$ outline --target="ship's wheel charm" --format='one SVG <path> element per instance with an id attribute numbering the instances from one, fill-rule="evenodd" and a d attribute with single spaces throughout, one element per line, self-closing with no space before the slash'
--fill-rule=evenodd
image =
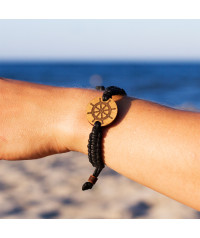
<path id="1" fill-rule="evenodd" d="M 101 122 L 101 126 L 105 126 L 111 123 L 116 118 L 118 110 L 115 102 L 111 97 L 109 100 L 105 101 L 103 101 L 102 97 L 97 97 L 90 102 L 87 107 L 87 118 L 89 122 L 93 125 L 97 121 Z"/>

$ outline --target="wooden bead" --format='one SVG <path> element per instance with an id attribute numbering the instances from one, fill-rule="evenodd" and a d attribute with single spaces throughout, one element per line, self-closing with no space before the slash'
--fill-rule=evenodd
<path id="1" fill-rule="evenodd" d="M 93 126 L 95 122 L 98 121 L 101 123 L 101 126 L 105 126 L 113 122 L 117 115 L 118 110 L 117 105 L 113 99 L 111 98 L 106 101 L 103 101 L 102 97 L 98 97 L 94 99 L 87 105 L 87 110 L 86 108 L 87 114 L 87 118 L 89 122 L 90 122 Z"/>
<path id="2" fill-rule="evenodd" d="M 91 174 L 88 180 L 88 182 L 93 183 L 91 184 L 95 184 L 98 179 L 98 178 L 92 175 Z"/>

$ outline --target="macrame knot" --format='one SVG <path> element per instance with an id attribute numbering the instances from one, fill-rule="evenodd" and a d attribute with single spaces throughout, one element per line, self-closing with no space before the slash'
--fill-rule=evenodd
<path id="1" fill-rule="evenodd" d="M 102 129 L 101 122 L 97 121 L 95 121 L 92 131 L 89 136 L 88 143 L 88 155 L 89 161 L 95 169 L 95 170 L 86 183 L 83 184 L 82 188 L 83 192 L 85 190 L 91 189 L 96 182 L 100 173 L 105 166 L 104 163 L 102 156 Z M 102 97 L 104 102 L 105 101 L 109 100 L 108 99 L 112 98 L 113 95 L 126 95 L 126 93 L 124 90 L 114 86 L 111 86 L 105 89 L 104 86 L 96 86 L 97 90 L 101 91 L 105 90 Z"/>

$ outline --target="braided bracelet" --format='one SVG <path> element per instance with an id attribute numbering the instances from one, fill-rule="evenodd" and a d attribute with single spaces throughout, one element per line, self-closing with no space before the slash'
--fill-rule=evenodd
<path id="1" fill-rule="evenodd" d="M 117 115 L 118 110 L 117 105 L 112 98 L 113 95 L 126 95 L 126 92 L 124 90 L 114 86 L 111 86 L 105 89 L 103 86 L 97 86 L 96 89 L 100 91 L 104 91 L 104 92 L 102 97 L 98 97 L 94 99 L 88 104 L 87 109 L 87 119 L 93 126 L 92 132 L 90 133 L 88 143 L 88 155 L 89 161 L 95 169 L 94 174 L 89 177 L 88 182 L 84 183 L 81 190 L 86 190 L 91 189 L 96 182 L 100 173 L 105 166 L 102 157 L 102 127 L 107 125 L 114 121 Z"/>

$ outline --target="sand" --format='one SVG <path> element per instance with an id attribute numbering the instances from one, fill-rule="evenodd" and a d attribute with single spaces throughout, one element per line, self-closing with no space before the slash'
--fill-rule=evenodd
<path id="1" fill-rule="evenodd" d="M 36 160 L 18 161 L 0 161 L 0 219 L 15 218 L 15 219 L 28 218 L 59 218 L 63 219 L 86 218 L 92 218 L 96 219 L 101 218 L 125 219 L 152 218 L 200 218 L 200 212 L 190 208 L 154 191 L 139 184 L 121 175 L 106 167 L 101 174 L 98 182 L 92 190 L 86 191 L 81 190 L 82 185 L 93 171 L 92 167 L 88 161 L 87 156 L 76 152 L 72 152 L 64 154 L 55 155 Z"/>

